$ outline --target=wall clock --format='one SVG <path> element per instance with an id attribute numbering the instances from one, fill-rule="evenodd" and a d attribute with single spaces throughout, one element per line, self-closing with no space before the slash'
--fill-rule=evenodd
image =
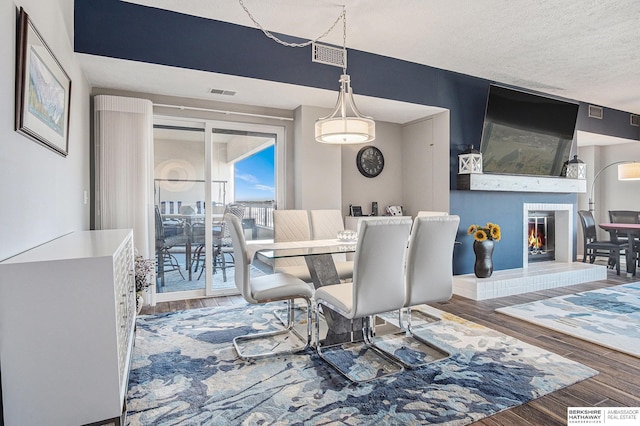
<path id="1" fill-rule="evenodd" d="M 378 176 L 382 171 L 384 167 L 384 157 L 381 151 L 376 146 L 364 146 L 358 153 L 356 159 L 357 168 L 363 176 L 370 178 Z"/>

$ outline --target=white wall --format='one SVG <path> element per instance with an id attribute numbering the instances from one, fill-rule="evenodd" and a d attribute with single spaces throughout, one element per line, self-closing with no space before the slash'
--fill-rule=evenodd
<path id="1" fill-rule="evenodd" d="M 617 166 L 613 165 L 601 172 L 593 187 L 594 215 L 596 223 L 609 222 L 608 210 L 635 210 L 640 211 L 640 181 L 618 181 L 617 176 Z M 589 210 L 588 202 L 594 180 L 595 175 L 606 166 L 619 161 L 640 161 L 640 141 L 631 142 L 612 145 L 578 147 L 579 158 L 587 164 L 587 193 L 578 195 L 578 210 Z M 608 233 L 598 228 L 598 238 L 605 240 L 609 238 Z M 582 253 L 582 230 L 578 234 L 578 253 Z"/>
<path id="2" fill-rule="evenodd" d="M 595 202 L 595 207 L 600 219 L 608 221 L 608 210 L 635 210 L 640 211 L 640 181 L 621 181 L 617 180 L 618 172 L 617 166 L 612 166 L 605 170 L 596 183 L 597 196 Z M 603 147 L 600 150 L 601 154 L 598 157 L 600 168 L 615 162 L 633 160 L 640 161 L 640 142 L 628 143 Z"/>
<path id="3" fill-rule="evenodd" d="M 421 210 L 442 211 L 449 212 L 449 118 L 449 112 L 447 111 L 404 126 L 402 130 L 403 195 L 406 214 L 414 216 Z"/>
<path id="4" fill-rule="evenodd" d="M 84 191 L 90 192 L 89 169 L 89 95 L 90 89 L 73 55 L 72 34 L 66 30 L 66 23 L 73 20 L 68 14 L 73 12 L 66 0 L 53 1 L 31 0 L 14 1 L 10 0 L 0 0 L 0 27 L 2 31 L 0 42 L 0 201 L 0 259 L 4 259 L 70 232 L 89 228 L 89 203 L 84 204 Z M 48 45 L 72 80 L 70 129 L 69 134 L 69 153 L 66 158 L 19 134 L 14 131 L 14 90 L 16 31 L 16 7 L 24 8 Z"/>
<path id="5" fill-rule="evenodd" d="M 318 118 L 327 114 L 328 110 L 321 108 L 305 106 L 299 106 L 294 113 L 295 122 L 294 143 L 295 209 L 339 209 L 342 201 L 341 179 L 342 181 L 341 150 L 340 145 L 324 144 L 315 141 L 315 122 Z"/>
<path id="6" fill-rule="evenodd" d="M 403 193 L 402 184 L 403 180 L 402 147 L 402 126 L 398 124 L 376 121 L 376 139 L 368 144 L 346 145 L 342 146 L 342 210 L 344 215 L 348 215 L 349 204 L 362 206 L 363 214 L 368 215 L 371 211 L 371 203 L 374 201 L 378 202 L 378 214 L 383 215 L 385 206 L 394 205 L 403 205 Z M 384 157 L 385 165 L 381 174 L 373 178 L 364 177 L 358 170 L 356 164 L 357 152 L 366 145 L 373 145 L 380 149 Z"/>

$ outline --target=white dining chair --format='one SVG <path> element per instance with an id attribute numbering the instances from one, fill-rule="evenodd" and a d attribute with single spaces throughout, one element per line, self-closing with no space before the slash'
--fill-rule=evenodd
<path id="1" fill-rule="evenodd" d="M 288 319 L 286 328 L 273 331 L 261 332 L 235 337 L 233 343 L 238 356 L 244 359 L 252 359 L 270 356 L 294 353 L 306 350 L 310 346 L 312 337 L 312 306 L 311 299 L 314 292 L 308 284 L 290 274 L 278 273 L 257 277 L 250 277 L 250 263 L 241 220 L 230 212 L 224 215 L 225 225 L 229 228 L 234 252 L 235 276 L 235 282 L 236 286 L 246 301 L 252 304 L 259 304 L 284 300 L 288 301 Z M 303 299 L 306 305 L 306 337 L 301 336 L 295 329 L 293 309 L 295 299 Z M 252 344 L 253 350 L 249 348 L 242 350 L 245 344 Z M 279 346 L 286 348 L 276 351 L 272 349 Z M 284 334 L 284 338 L 277 339 Z"/>
<path id="2" fill-rule="evenodd" d="M 273 211 L 274 231 L 274 242 L 311 241 L 311 231 L 308 210 L 281 210 L 277 209 Z M 311 282 L 312 279 L 304 257 L 290 257 L 292 258 L 278 259 L 274 260 L 274 272 L 281 272 L 293 275 L 306 282 Z"/>
<path id="3" fill-rule="evenodd" d="M 416 217 L 420 217 L 439 216 L 446 216 L 450 214 L 448 212 L 440 211 L 428 211 L 422 210 L 424 211 L 419 211 L 416 216 Z"/>
<path id="4" fill-rule="evenodd" d="M 374 347 L 370 342 L 371 326 L 371 316 L 378 314 L 401 309 L 404 304 L 404 261 L 411 224 L 411 219 L 390 218 L 363 222 L 360 228 L 354 262 L 353 282 L 324 286 L 315 291 L 316 309 L 316 348 L 318 355 L 351 381 L 361 383 L 404 370 L 402 365 Z M 323 307 L 330 308 L 348 319 L 362 319 L 364 342 L 327 346 L 324 351 L 319 337 L 320 333 L 319 311 Z M 355 356 L 349 347 L 354 345 L 358 348 Z"/>
<path id="5" fill-rule="evenodd" d="M 430 342 L 416 334 L 412 324 L 412 306 L 447 301 L 453 296 L 453 252 L 460 221 L 459 215 L 446 215 L 444 216 L 423 216 L 415 219 L 410 236 L 406 259 L 406 266 L 404 278 L 405 286 L 405 294 L 404 309 L 400 311 L 399 322 L 401 329 L 405 329 L 403 318 L 406 318 L 406 329 L 411 336 L 422 343 L 448 356 L 449 352 L 434 343 Z M 403 359 L 402 362 L 412 368 L 418 367 L 429 362 L 414 362 Z M 427 315 L 430 324 L 440 319 Z"/>
<path id="6" fill-rule="evenodd" d="M 336 239 L 340 231 L 344 231 L 344 224 L 341 212 L 337 209 L 324 209 L 320 210 L 310 210 L 310 222 L 313 240 Z M 351 280 L 353 273 L 353 260 L 347 260 L 346 254 L 334 254 L 333 257 L 335 267 L 339 277 L 342 280 Z"/>

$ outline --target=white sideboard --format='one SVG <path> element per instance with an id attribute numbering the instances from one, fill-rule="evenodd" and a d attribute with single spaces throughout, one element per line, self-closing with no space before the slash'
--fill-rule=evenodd
<path id="1" fill-rule="evenodd" d="M 134 333 L 135 311 L 135 287 L 133 273 L 133 239 L 131 230 L 102 230 L 74 232 L 34 248 L 0 263 L 0 365 L 4 419 L 6 425 L 79 425 L 107 421 L 118 424 L 124 420 L 123 412 Z"/>
<path id="2" fill-rule="evenodd" d="M 391 219 L 389 218 L 398 219 L 412 219 L 412 216 L 345 216 L 345 229 L 352 230 L 358 232 L 359 230 L 360 223 L 365 220 L 372 220 Z"/>

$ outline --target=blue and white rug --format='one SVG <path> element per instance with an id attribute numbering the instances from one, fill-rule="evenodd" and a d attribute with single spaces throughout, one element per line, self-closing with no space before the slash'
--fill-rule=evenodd
<path id="1" fill-rule="evenodd" d="M 514 306 L 496 309 L 499 312 L 603 346 L 635 356 L 640 357 L 640 283 L 632 283 L 591 291 L 557 297 Z"/>
<path id="2" fill-rule="evenodd" d="M 127 399 L 128 425 L 246 425 L 389 424 L 393 425 L 440 424 L 463 425 L 519 405 L 597 374 L 595 370 L 493 330 L 429 307 L 420 308 L 443 319 L 424 327 L 418 334 L 437 343 L 453 353 L 447 359 L 358 386 L 350 383 L 324 362 L 311 349 L 307 353 L 250 361 L 239 360 L 233 348 L 232 339 L 236 336 L 277 324 L 273 317 L 271 306 L 248 306 L 197 309 L 172 313 L 139 317 Z"/>

